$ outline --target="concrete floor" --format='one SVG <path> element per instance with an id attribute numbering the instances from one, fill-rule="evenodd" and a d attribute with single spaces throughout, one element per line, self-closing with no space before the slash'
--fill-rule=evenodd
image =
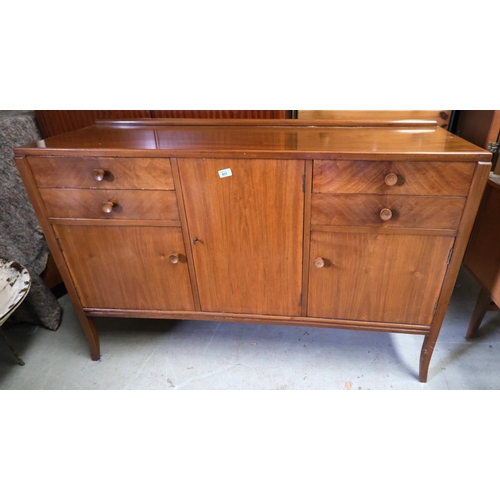
<path id="1" fill-rule="evenodd" d="M 19 366 L 5 344 L 0 339 L 0 389 L 277 389 L 281 390 L 302 389 L 372 390 L 377 389 L 500 389 L 500 313 L 487 313 L 481 328 L 482 337 L 470 343 L 463 338 L 480 288 L 463 268 L 457 282 L 430 366 L 428 384 L 418 382 L 418 364 L 423 337 L 416 335 L 361 332 L 329 329 L 211 322 L 97 318 L 95 323 L 100 334 L 102 358 L 99 362 L 91 362 L 88 346 L 68 296 L 59 299 L 64 309 L 62 324 L 56 332 L 29 325 L 17 325 L 5 330 L 26 364 Z"/>

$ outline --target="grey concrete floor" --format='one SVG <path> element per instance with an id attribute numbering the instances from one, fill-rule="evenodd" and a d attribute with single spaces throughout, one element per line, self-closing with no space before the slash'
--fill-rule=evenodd
<path id="1" fill-rule="evenodd" d="M 26 364 L 19 366 L 5 344 L 0 339 L 0 389 L 227 389 L 271 389 L 275 390 L 312 389 L 357 390 L 500 389 L 500 313 L 487 313 L 481 328 L 482 337 L 473 342 L 466 342 L 464 337 L 479 289 L 475 282 L 463 268 L 460 273 L 430 366 L 428 384 L 418 382 L 418 364 L 423 337 L 418 335 L 377 333 L 329 329 L 216 322 L 97 318 L 95 322 L 101 338 L 101 361 L 91 361 L 88 346 L 68 296 L 59 298 L 64 310 L 62 324 L 56 332 L 29 325 L 14 325 L 5 331 Z"/>

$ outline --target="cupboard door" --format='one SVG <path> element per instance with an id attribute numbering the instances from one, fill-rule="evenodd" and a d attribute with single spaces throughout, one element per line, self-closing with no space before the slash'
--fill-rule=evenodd
<path id="1" fill-rule="evenodd" d="M 446 271 L 448 258 L 454 241 L 453 237 L 406 235 L 395 234 L 311 232 L 311 245 L 308 300 L 308 316 L 315 317 L 411 324 L 430 325 Z"/>
<path id="2" fill-rule="evenodd" d="M 180 228 L 166 227 L 103 226 L 83 226 L 61 225 L 54 227 L 71 274 L 81 299 L 83 307 L 92 308 L 181 311 L 194 310 L 194 304 L 181 230 Z"/>
<path id="3" fill-rule="evenodd" d="M 178 161 L 201 306 L 202 311 L 275 315 L 300 316 L 304 194 L 302 190 L 302 179 L 305 165 L 304 161 L 282 160 L 179 159 Z"/>

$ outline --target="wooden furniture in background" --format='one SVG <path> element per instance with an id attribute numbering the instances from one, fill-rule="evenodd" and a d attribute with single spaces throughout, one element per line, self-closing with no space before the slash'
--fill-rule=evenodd
<path id="1" fill-rule="evenodd" d="M 291 112 L 280 110 L 159 110 L 45 110 L 37 110 L 35 114 L 43 138 L 55 136 L 83 128 L 92 125 L 98 120 L 110 119 L 115 120 L 131 120 L 145 118 L 155 118 L 226 119 L 281 119 L 291 117 Z"/>
<path id="2" fill-rule="evenodd" d="M 89 343 L 93 360 L 100 358 L 99 337 L 91 317 L 104 316 L 193 319 L 284 324 L 420 334 L 424 337 L 420 363 L 420 381 L 426 382 L 430 360 L 459 269 L 489 171 L 491 154 L 436 126 L 344 127 L 338 122 L 287 120 L 155 120 L 130 123 L 102 122 L 85 129 L 16 149 L 16 162 Z"/>
<path id="3" fill-rule="evenodd" d="M 466 337 L 469 341 L 475 338 L 481 323 L 487 311 L 498 311 L 500 304 L 500 177 L 495 180 L 490 179 L 487 184 L 479 212 L 477 217 L 464 260 L 465 267 L 471 273 L 481 286 L 481 290 L 469 326 Z"/>
<path id="4" fill-rule="evenodd" d="M 481 207 L 476 220 L 474 228 L 464 260 L 464 266 L 481 285 L 481 289 L 466 335 L 466 340 L 473 340 L 476 336 L 481 323 L 487 311 L 496 311 L 500 302 L 500 195 L 498 181 L 490 180 L 485 190 Z M 455 129 L 457 134 L 469 141 L 494 153 L 493 160 L 494 174 L 500 174 L 499 150 L 500 142 L 500 110 L 464 110 L 459 112 Z"/>
<path id="5" fill-rule="evenodd" d="M 172 110 L 168 111 L 164 110 L 159 110 L 155 111 L 151 111 L 151 118 L 176 118 L 199 119 L 283 119 L 291 117 L 291 111 L 279 110 Z"/>
<path id="6" fill-rule="evenodd" d="M 319 119 L 332 120 L 362 120 L 385 121 L 418 120 L 428 120 L 435 121 L 441 128 L 447 128 L 450 121 L 452 110 L 438 110 L 434 111 L 420 110 L 415 111 L 407 110 L 380 110 L 382 111 L 374 110 L 299 110 L 297 114 L 298 119 L 307 120 L 315 120 Z"/>
<path id="7" fill-rule="evenodd" d="M 500 110 L 463 110 L 458 112 L 458 117 L 455 129 L 456 134 L 470 142 L 494 153 L 493 159 L 494 173 L 500 175 L 500 162 L 498 162 L 500 143 Z"/>

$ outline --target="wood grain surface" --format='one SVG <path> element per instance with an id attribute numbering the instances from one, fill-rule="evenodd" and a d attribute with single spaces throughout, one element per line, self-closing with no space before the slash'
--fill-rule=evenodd
<path id="1" fill-rule="evenodd" d="M 242 158 L 260 157 L 264 158 L 319 159 L 381 160 L 398 161 L 403 160 L 456 161 L 488 161 L 492 158 L 490 153 L 440 128 L 338 127 L 327 127 L 319 121 L 316 125 L 300 126 L 297 120 L 283 120 L 287 125 L 273 126 L 274 120 L 266 121 L 267 125 L 250 125 L 232 126 L 229 119 L 227 125 L 211 126 L 211 120 L 199 120 L 197 124 L 165 126 L 122 124 L 95 126 L 21 147 L 15 149 L 16 154 L 69 156 L 73 151 L 80 156 L 124 156 L 131 157 L 170 156 L 174 157 L 207 156 Z"/>
<path id="2" fill-rule="evenodd" d="M 434 120 L 439 127 L 448 127 L 451 116 L 451 110 L 299 110 L 297 114 L 299 119 L 322 119 L 353 120 L 353 119 L 402 121 L 407 120 Z"/>
<path id="3" fill-rule="evenodd" d="M 311 236 L 308 312 L 308 316 L 356 320 L 363 320 L 430 325 L 440 291 L 440 286 L 447 267 L 447 260 L 454 241 L 452 237 L 393 235 L 383 235 L 360 233 L 333 233 L 313 232 Z M 324 267 L 318 269 L 314 264 L 314 260 L 319 257 L 325 261 Z"/>
<path id="4" fill-rule="evenodd" d="M 46 138 L 63 134 L 89 126 L 94 124 L 97 119 L 126 119 L 151 118 L 151 112 L 148 110 L 36 110 L 35 114 L 42 136 Z"/>
<path id="5" fill-rule="evenodd" d="M 26 158 L 15 158 L 16 164 L 40 224 L 49 247 L 65 285 L 72 304 L 74 308 L 88 343 L 92 360 L 100 360 L 100 345 L 99 336 L 92 319 L 88 317 L 85 313 L 66 262 L 59 246 L 54 229 L 49 220 L 35 180 L 33 176 L 32 171 Z"/>
<path id="6" fill-rule="evenodd" d="M 313 191 L 320 193 L 362 193 L 440 196 L 467 196 L 476 163 L 439 162 L 342 161 L 326 160 L 315 160 L 313 174 Z M 397 177 L 397 183 L 391 186 L 386 184 L 385 180 L 387 176 L 395 173 Z"/>
<path id="7" fill-rule="evenodd" d="M 183 121 L 159 120 L 103 123 L 15 149 L 17 164 L 91 347 L 92 359 L 99 358 L 99 337 L 87 315 L 161 317 L 325 326 L 393 331 L 424 334 L 419 378 L 426 382 L 430 359 L 449 301 L 491 164 L 492 154 L 427 122 L 379 127 L 317 121 L 304 123 L 297 120 Z M 75 171 L 71 158 L 81 158 Z"/>
<path id="8" fill-rule="evenodd" d="M 464 255 L 481 200 L 482 195 L 492 166 L 490 162 L 477 162 L 475 170 L 464 211 L 458 230 L 455 244 L 453 248 L 453 253 L 445 276 L 442 285 L 437 308 L 433 320 L 430 331 L 425 337 L 422 347 L 420 361 L 419 378 L 422 383 L 427 381 L 429 364 L 446 312 Z"/>
<path id="9" fill-rule="evenodd" d="M 365 195 L 361 194 L 341 195 L 314 193 L 312 197 L 311 214 L 311 225 L 328 225 L 402 228 L 457 229 L 464 209 L 466 198 L 460 197 L 406 196 L 390 195 Z M 392 210 L 392 217 L 388 220 L 382 220 L 381 212 L 386 209 Z"/>
<path id="10" fill-rule="evenodd" d="M 199 118 L 204 119 L 211 118 L 248 119 L 272 119 L 287 118 L 292 113 L 282 110 L 40 110 L 34 112 L 43 137 L 46 138 L 66 133 L 92 125 L 98 120 L 108 119 L 123 120 L 129 120 L 145 118 Z"/>
<path id="11" fill-rule="evenodd" d="M 499 132 L 499 126 L 498 119 L 500 115 L 500 111 L 490 110 L 465 110 L 460 111 L 456 127 L 456 132 L 459 136 L 472 143 L 481 147 L 486 148 L 489 142 L 493 142 L 497 140 Z"/>
<path id="12" fill-rule="evenodd" d="M 108 189 L 104 190 L 84 189 L 47 189 L 43 188 L 40 192 L 49 218 L 75 218 L 104 219 L 140 219 L 180 221 L 175 191 L 133 190 L 116 190 Z M 111 201 L 116 205 L 110 213 L 103 213 L 102 204 Z"/>
<path id="13" fill-rule="evenodd" d="M 331 318 L 321 318 L 294 316 L 259 315 L 231 313 L 163 310 L 111 309 L 99 308 L 84 308 L 87 316 L 96 317 L 102 316 L 111 317 L 153 318 L 230 322 L 236 322 L 252 324 L 271 324 L 297 326 L 304 326 L 324 328 L 335 328 L 353 330 L 406 333 L 411 334 L 426 335 L 429 330 L 429 326 L 403 323 L 391 323 L 351 320 L 346 320 Z"/>
<path id="14" fill-rule="evenodd" d="M 74 226 L 58 226 L 54 228 L 82 303 L 83 307 L 96 307 L 171 310 L 194 310 L 194 305 L 182 237 L 181 228 L 116 227 L 102 226 Z M 180 256 L 178 264 L 173 264 L 168 257 L 175 253 Z"/>
<path id="15" fill-rule="evenodd" d="M 43 157 L 30 157 L 29 162 L 39 188 L 84 188 L 107 189 L 138 189 L 173 190 L 174 186 L 169 158 L 113 158 Z M 104 172 L 104 177 L 101 182 L 95 179 L 93 172 L 100 169 Z"/>
<path id="16" fill-rule="evenodd" d="M 179 169 L 191 242 L 198 240 L 192 247 L 202 311 L 222 311 L 239 313 L 297 315 L 301 313 L 300 299 L 302 275 L 302 253 L 304 196 L 302 185 L 305 161 L 290 161 L 178 159 Z M 218 172 L 230 168 L 233 175 L 220 179 Z"/>
<path id="17" fill-rule="evenodd" d="M 486 187 L 482 202 L 469 243 L 466 255 L 464 261 L 466 267 L 483 287 L 488 291 L 496 304 L 500 305 L 500 185 L 490 180 Z"/>
<path id="18" fill-rule="evenodd" d="M 151 113 L 152 118 L 176 118 L 199 119 L 282 119 L 286 118 L 288 113 L 284 110 L 156 110 L 152 110 Z"/>

